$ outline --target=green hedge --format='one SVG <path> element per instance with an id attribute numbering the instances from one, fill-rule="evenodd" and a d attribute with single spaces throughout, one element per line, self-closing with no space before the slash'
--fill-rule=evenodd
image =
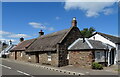
<path id="1" fill-rule="evenodd" d="M 97 62 L 93 62 L 92 65 L 92 69 L 99 69 L 99 70 L 103 69 L 103 66 Z"/>

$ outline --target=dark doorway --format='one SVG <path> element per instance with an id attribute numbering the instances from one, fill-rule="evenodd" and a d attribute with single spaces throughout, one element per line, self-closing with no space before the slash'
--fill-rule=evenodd
<path id="1" fill-rule="evenodd" d="M 115 58 L 114 53 L 114 49 L 111 49 L 110 56 L 110 64 L 112 64 L 113 66 L 114 62 L 114 56 Z"/>
<path id="2" fill-rule="evenodd" d="M 17 52 L 15 52 L 15 60 L 17 60 Z"/>
<path id="3" fill-rule="evenodd" d="M 36 63 L 39 63 L 39 55 L 40 54 L 36 53 Z"/>

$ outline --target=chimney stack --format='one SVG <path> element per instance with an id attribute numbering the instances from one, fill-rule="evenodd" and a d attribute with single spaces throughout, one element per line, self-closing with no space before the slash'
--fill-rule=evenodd
<path id="1" fill-rule="evenodd" d="M 24 38 L 22 36 L 20 39 L 20 42 L 24 41 Z"/>
<path id="2" fill-rule="evenodd" d="M 76 17 L 73 17 L 72 22 L 72 26 L 75 26 L 73 27 L 77 26 L 77 22 Z"/>
<path id="3" fill-rule="evenodd" d="M 9 44 L 10 45 L 12 45 L 12 41 L 10 39 Z"/>
<path id="4" fill-rule="evenodd" d="M 45 35 L 43 34 L 45 33 L 41 30 L 40 29 L 39 36 Z"/>

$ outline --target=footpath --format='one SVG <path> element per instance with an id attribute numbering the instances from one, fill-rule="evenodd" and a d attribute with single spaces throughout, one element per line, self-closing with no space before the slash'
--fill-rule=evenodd
<path id="1" fill-rule="evenodd" d="M 10 61 L 8 62 L 13 62 L 17 63 L 30 65 L 33 66 L 42 68 L 53 71 L 57 71 L 62 73 L 66 73 L 70 75 L 79 75 L 77 76 L 86 75 L 118 75 L 118 71 L 116 71 L 114 70 L 118 68 L 117 67 L 113 68 L 109 67 L 107 67 L 102 70 L 96 70 L 85 68 L 77 67 L 70 65 L 62 67 L 55 67 L 48 65 L 41 65 L 38 63 L 32 63 L 28 62 L 20 61 L 9 59 L 1 59 L 3 60 Z"/>

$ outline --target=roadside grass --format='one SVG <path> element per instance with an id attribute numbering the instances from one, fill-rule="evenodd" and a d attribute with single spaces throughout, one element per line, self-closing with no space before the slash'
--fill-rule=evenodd
<path id="1" fill-rule="evenodd" d="M 116 69 L 114 70 L 120 72 L 120 69 Z"/>

